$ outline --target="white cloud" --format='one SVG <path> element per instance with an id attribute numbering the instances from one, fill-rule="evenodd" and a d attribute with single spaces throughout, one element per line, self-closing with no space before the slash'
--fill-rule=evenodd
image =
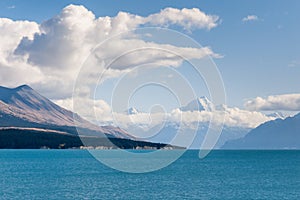
<path id="1" fill-rule="evenodd" d="M 0 42 L 0 85 L 16 85 L 20 83 L 25 83 L 29 84 L 45 95 L 53 99 L 66 98 L 70 97 L 72 92 L 74 82 L 82 64 L 95 46 L 96 45 L 116 34 L 146 25 L 164 26 L 175 25 L 182 27 L 187 30 L 198 28 L 199 29 L 211 29 L 218 25 L 219 16 L 208 15 L 196 8 L 192 9 L 179 9 L 167 8 L 157 13 L 144 17 L 124 12 L 120 12 L 114 17 L 107 16 L 96 18 L 94 14 L 83 6 L 69 5 L 62 10 L 60 14 L 40 24 L 34 22 L 22 21 L 14 21 L 2 18 L 0 20 L 0 32 L 2 39 Z M 128 68 L 147 63 L 155 63 L 155 66 L 179 66 L 184 59 L 174 54 L 178 54 L 190 59 L 199 59 L 208 56 L 220 57 L 208 47 L 198 48 L 181 47 L 168 44 L 161 44 L 145 41 L 141 38 L 131 34 L 124 37 L 117 37 L 112 41 L 101 46 L 96 53 L 97 56 L 91 66 L 97 66 L 98 71 L 113 60 L 117 56 L 125 52 L 135 49 L 140 49 L 125 56 L 113 63 L 110 67 L 113 68 L 106 74 L 107 78 L 121 76 Z M 91 82 L 98 79 L 93 74 L 88 74 Z"/>
<path id="2" fill-rule="evenodd" d="M 190 9 L 184 8 L 181 10 L 173 8 L 165 8 L 159 13 L 153 14 L 147 17 L 145 21 L 149 21 L 150 24 L 159 25 L 163 25 L 167 26 L 171 24 L 181 25 L 184 29 L 189 30 L 195 28 L 204 28 L 209 30 L 217 26 L 218 24 L 219 17 L 215 15 L 208 15 L 203 12 L 197 8 L 194 8 Z"/>
<path id="3" fill-rule="evenodd" d="M 163 25 L 171 23 L 180 25 L 186 28 L 185 26 L 201 28 L 212 28 L 216 26 L 215 21 L 216 16 L 209 16 L 197 9 L 183 9 L 181 10 L 168 8 L 158 13 L 145 18 L 120 11 L 116 17 L 101 17 L 96 19 L 93 13 L 89 11 L 83 6 L 70 5 L 63 9 L 63 11 L 57 16 L 41 24 L 40 27 L 42 34 L 36 34 L 34 39 L 24 38 L 15 52 L 21 54 L 28 54 L 28 61 L 42 67 L 70 68 L 84 60 L 94 46 L 102 41 L 115 34 L 136 28 L 140 25 L 147 23 L 158 25 Z M 119 52 L 124 52 L 130 46 L 144 48 L 149 46 L 153 46 L 157 48 L 166 48 L 172 50 L 177 48 L 167 44 L 163 46 L 156 44 L 150 44 L 141 40 L 124 40 L 115 40 L 116 43 L 111 43 L 104 47 L 105 51 L 102 49 L 98 50 L 107 54 L 101 54 L 101 58 L 108 58 L 115 54 L 119 55 Z M 176 15 L 179 19 L 172 22 L 174 12 L 178 12 Z M 186 49 L 179 49 L 189 56 L 191 52 Z M 161 23 L 155 18 L 164 19 Z M 194 55 L 199 52 L 194 50 Z M 213 54 L 210 50 L 208 53 Z"/>
<path id="4" fill-rule="evenodd" d="M 13 86 L 25 83 L 30 84 L 47 96 L 59 100 L 55 102 L 73 111 L 71 98 L 74 81 L 82 63 L 95 45 L 107 39 L 113 35 L 149 24 L 159 26 L 177 25 L 189 31 L 196 28 L 209 30 L 217 26 L 219 22 L 219 16 L 208 15 L 196 8 L 190 9 L 181 9 L 167 8 L 157 13 L 144 17 L 120 11 L 114 18 L 108 16 L 96 18 L 94 14 L 83 6 L 69 5 L 62 10 L 60 14 L 40 24 L 26 21 L 15 21 L 8 19 L 0 18 L 0 85 L 6 85 Z M 91 66 L 103 67 L 112 61 L 116 56 L 134 49 L 138 49 L 114 62 L 106 75 L 110 77 L 120 76 L 130 68 L 147 63 L 155 63 L 154 66 L 179 66 L 183 60 L 179 55 L 189 59 L 200 59 L 208 55 L 218 57 L 209 47 L 197 48 L 176 46 L 168 44 L 161 44 L 145 41 L 135 35 L 126 35 L 126 37 L 117 37 L 109 43 L 104 44 L 97 50 L 95 59 L 91 62 Z M 210 121 L 211 115 L 220 116 L 220 122 L 222 113 L 217 111 L 211 112 L 182 112 L 178 110 L 168 113 L 153 113 L 150 117 L 147 112 L 132 116 L 128 116 L 122 113 L 113 113 L 122 125 L 138 124 L 144 127 L 156 125 L 165 121 L 176 123 L 182 120 L 187 126 L 199 121 L 204 122 Z M 260 123 L 270 119 L 258 112 L 245 111 L 234 108 L 227 108 L 225 118 L 225 124 L 229 126 L 237 126 L 254 127 Z M 101 117 L 102 123 L 112 124 L 114 120 L 110 106 L 105 102 L 101 100 L 94 101 L 89 99 L 82 99 L 78 102 L 95 109 L 97 115 Z M 90 120 L 94 120 L 94 114 L 80 108 L 78 112 Z M 87 75 L 92 84 L 99 78 L 92 73 Z M 87 93 L 88 88 L 84 89 L 81 93 Z"/>
<path id="5" fill-rule="evenodd" d="M 258 16 L 254 15 L 249 15 L 245 17 L 241 20 L 244 22 L 252 21 L 256 21 L 259 20 Z"/>
<path id="6" fill-rule="evenodd" d="M 33 22 L 25 21 L 14 21 L 10 19 L 4 18 L 0 18 L 0 33 L 1 37 L 0 44 L 0 62 L 4 63 L 10 61 L 9 57 L 17 47 L 23 37 L 26 37 L 30 39 L 33 39 L 34 34 L 39 32 L 39 28 L 37 23 Z"/>
<path id="7" fill-rule="evenodd" d="M 114 61 L 110 67 L 110 68 L 115 69 L 122 70 L 135 67 L 143 64 L 147 64 L 154 63 L 159 66 L 171 66 L 175 67 L 179 66 L 183 62 L 183 58 L 190 59 L 200 59 L 206 57 L 206 56 L 219 57 L 219 55 L 214 53 L 209 47 L 197 48 L 193 48 L 177 47 L 172 45 L 162 44 L 158 44 L 150 42 L 146 42 L 142 40 L 132 39 L 128 40 L 124 39 L 122 40 L 115 40 L 108 43 L 102 46 L 97 50 L 96 55 L 101 58 L 104 57 L 113 58 L 119 55 L 123 52 L 131 51 L 130 53 Z M 119 47 L 113 52 L 107 53 L 107 50 L 115 48 L 117 46 Z M 107 59 L 105 63 L 110 63 L 111 60 Z"/>
<path id="8" fill-rule="evenodd" d="M 89 38 L 89 33 L 94 30 L 95 23 L 94 25 L 95 16 L 83 6 L 76 6 L 70 5 L 63 9 L 60 14 L 47 21 L 43 22 L 40 26 L 40 34 L 36 34 L 33 39 L 24 37 L 16 50 L 16 54 L 21 55 L 28 55 L 28 62 L 45 68 L 51 68 L 51 70 L 58 69 L 71 69 L 76 63 L 81 62 L 92 47 L 90 42 L 94 42 L 93 38 Z"/>
<path id="9" fill-rule="evenodd" d="M 75 108 L 75 112 L 86 119 L 96 124 L 105 125 L 110 125 L 112 122 L 112 114 L 111 116 L 112 111 L 110 107 L 105 101 L 101 100 L 95 100 L 83 98 L 76 98 L 76 105 L 74 105 L 73 100 L 72 98 L 66 98 L 68 99 L 57 100 L 53 101 L 57 104 L 66 109 L 70 110 L 74 110 L 74 106 Z M 97 120 L 97 117 L 101 117 L 101 120 Z"/>
<path id="10" fill-rule="evenodd" d="M 41 81 L 43 77 L 43 75 L 38 67 L 33 65 L 28 64 L 25 57 L 19 57 L 14 55 L 14 51 L 24 36 L 30 39 L 33 39 L 35 33 L 39 33 L 39 28 L 38 24 L 34 22 L 24 21 L 15 21 L 5 18 L 0 18 L 0 33 L 1 37 L 0 42 L 0 84 L 12 87 L 22 84 L 26 83 L 28 84 L 36 82 Z"/>
<path id="11" fill-rule="evenodd" d="M 10 5 L 12 6 L 8 6 L 7 9 L 15 9 L 17 7 L 14 5 Z"/>
<path id="12" fill-rule="evenodd" d="M 121 113 L 113 112 L 109 104 L 102 100 L 94 100 L 82 98 L 75 101 L 78 105 L 75 109 L 82 116 L 88 120 L 101 125 L 111 125 L 118 126 L 126 130 L 131 131 L 130 128 L 135 127 L 141 128 L 144 130 L 148 130 L 165 123 L 173 123 L 177 124 L 182 123 L 183 126 L 190 128 L 197 127 L 197 123 L 209 123 L 213 115 L 216 123 L 221 125 L 224 121 L 224 126 L 231 127 L 254 128 L 262 123 L 275 119 L 275 117 L 269 117 L 260 112 L 254 111 L 244 110 L 237 108 L 231 108 L 224 105 L 221 109 L 210 111 L 182 111 L 179 109 L 175 109 L 167 113 L 149 113 L 139 112 L 133 115 L 129 115 L 126 113 Z M 57 104 L 68 109 L 73 110 L 73 102 L 71 98 L 66 100 L 62 100 L 56 101 Z M 81 108 L 79 105 L 84 105 Z"/>
<path id="13" fill-rule="evenodd" d="M 292 61 L 287 65 L 290 67 L 299 67 L 300 65 L 300 61 L 298 60 L 294 60 Z"/>
<path id="14" fill-rule="evenodd" d="M 257 97 L 254 99 L 250 100 L 245 103 L 245 107 L 250 110 L 254 110 L 271 111 L 277 110 L 288 111 L 300 111 L 300 94 L 283 94 L 285 95 L 268 96 L 267 98 Z"/>

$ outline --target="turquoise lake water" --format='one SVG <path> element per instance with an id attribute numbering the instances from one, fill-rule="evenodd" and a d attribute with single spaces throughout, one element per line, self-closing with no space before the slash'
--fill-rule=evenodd
<path id="1" fill-rule="evenodd" d="M 142 174 L 131 174 L 117 171 L 97 162 L 87 151 L 79 150 L 0 150 L 0 199 L 300 199 L 300 151 L 214 151 L 201 161 L 198 157 L 198 151 L 188 151 L 179 159 L 169 166 L 154 172 Z M 108 156 L 111 151 L 107 151 Z"/>

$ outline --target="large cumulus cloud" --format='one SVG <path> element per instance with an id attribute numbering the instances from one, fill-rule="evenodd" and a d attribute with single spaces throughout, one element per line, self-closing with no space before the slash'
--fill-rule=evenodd
<path id="1" fill-rule="evenodd" d="M 34 22 L 24 21 L 14 21 L 10 19 L 4 18 L 0 18 L 0 72 L 0 84 L 13 87 L 14 86 L 25 83 L 30 83 L 36 81 L 41 81 L 43 75 L 42 74 L 38 66 L 28 64 L 26 61 L 26 57 L 22 57 L 14 55 L 14 50 L 16 49 L 23 37 L 33 39 L 35 33 L 39 33 L 39 28 L 38 24 Z"/>
<path id="2" fill-rule="evenodd" d="M 115 35 L 137 28 L 149 25 L 161 27 L 175 26 L 180 27 L 188 31 L 199 29 L 209 30 L 218 26 L 220 20 L 218 16 L 207 14 L 197 8 L 185 9 L 166 8 L 157 13 L 153 13 L 148 16 L 140 16 L 121 11 L 115 16 L 103 16 L 97 17 L 83 6 L 69 5 L 62 10 L 58 15 L 39 24 L 35 22 L 23 21 L 15 21 L 0 17 L 0 85 L 10 86 L 12 87 L 21 84 L 30 84 L 48 97 L 55 99 L 57 103 L 72 110 L 72 92 L 74 82 L 81 65 L 96 45 Z M 219 56 L 209 47 L 198 48 L 184 47 L 167 44 L 150 42 L 134 35 L 127 35 L 127 37 L 120 37 L 100 47 L 96 53 L 95 65 L 102 67 L 111 62 L 114 57 L 130 49 L 140 49 L 112 63 L 107 74 L 108 78 L 120 76 L 130 68 L 146 63 L 155 63 L 155 66 L 178 66 L 183 62 L 183 58 L 175 55 L 178 54 L 190 59 L 200 59 L 208 55 L 215 57 Z M 158 124 L 165 120 L 173 123 L 183 120 L 188 126 L 199 121 L 208 122 L 212 114 L 222 116 L 217 111 L 211 112 L 183 112 L 179 110 L 175 110 L 169 113 L 154 113 L 151 120 L 152 125 Z M 271 119 L 258 112 L 245 111 L 235 108 L 227 108 L 225 118 L 225 125 L 234 126 L 254 127 L 260 123 Z M 104 123 L 112 124 L 111 109 L 107 103 L 101 100 L 82 99 L 82 103 L 95 107 L 96 112 Z M 123 113 L 115 113 L 121 123 L 128 126 L 133 122 L 142 126 L 149 126 L 149 113 L 140 113 L 134 116 L 129 116 Z M 80 114 L 88 119 L 93 120 L 94 113 L 90 113 L 83 109 Z M 259 99 L 248 103 L 248 107 L 257 109 Z M 295 104 L 290 103 L 284 107 L 290 107 Z M 166 51 L 158 51 L 154 49 L 162 49 Z"/>
<path id="3" fill-rule="evenodd" d="M 62 10 L 60 14 L 39 24 L 34 22 L 22 21 L 14 21 L 7 19 L 0 19 L 0 32 L 2 37 L 0 43 L 0 69 L 1 73 L 0 84 L 12 86 L 14 84 L 25 83 L 30 84 L 46 95 L 53 99 L 65 98 L 70 97 L 75 79 L 81 65 L 97 44 L 115 35 L 132 29 L 149 25 L 153 26 L 166 26 L 175 25 L 187 30 L 198 29 L 205 29 L 209 30 L 217 26 L 219 22 L 219 17 L 207 14 L 197 8 L 191 9 L 182 9 L 166 8 L 157 13 L 150 14 L 149 16 L 140 16 L 124 12 L 119 12 L 115 17 L 107 16 L 103 16 L 96 18 L 94 14 L 83 6 L 75 5 L 69 5 Z M 138 37 L 132 35 L 125 38 L 120 38 L 113 41 L 116 43 L 104 45 L 97 53 L 98 59 L 96 64 L 101 67 L 110 62 L 112 58 L 128 49 L 148 48 L 148 51 L 138 51 L 113 64 L 109 75 L 112 77 L 121 75 L 123 70 L 127 70 L 128 67 L 154 61 L 160 65 L 179 66 L 183 59 L 166 52 L 162 54 L 161 50 L 158 54 L 154 49 L 164 49 L 181 54 L 190 58 L 200 59 L 206 55 L 217 56 L 209 47 L 197 48 L 191 48 L 174 46 L 169 44 L 160 44 L 148 42 Z M 4 77 L 9 77 L 10 82 Z"/>

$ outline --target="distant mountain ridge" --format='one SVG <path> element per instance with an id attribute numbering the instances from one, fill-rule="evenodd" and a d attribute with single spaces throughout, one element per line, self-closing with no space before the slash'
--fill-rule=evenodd
<path id="1" fill-rule="evenodd" d="M 155 142 L 159 142 L 166 143 L 174 145 L 182 146 L 193 149 L 198 149 L 203 142 L 209 128 L 210 120 L 188 124 L 182 123 L 182 124 L 170 121 L 165 121 L 150 128 L 142 126 L 138 124 L 132 124 L 125 129 L 137 137 L 147 138 L 148 141 Z M 231 108 L 225 105 L 214 105 L 207 97 L 203 96 L 192 100 L 184 106 L 179 107 L 178 109 L 183 112 L 193 112 L 208 113 L 212 113 L 220 111 L 225 111 Z M 226 141 L 235 139 L 243 137 L 252 129 L 248 127 L 230 126 L 224 125 L 223 129 L 219 138 L 214 148 L 219 149 Z M 136 114 L 134 107 L 133 109 L 128 109 L 132 112 L 127 112 L 129 116 Z M 177 140 L 173 140 L 176 136 Z M 136 113 L 142 113 L 141 111 Z"/>
<path id="2" fill-rule="evenodd" d="M 226 142 L 222 148 L 225 149 L 300 149 L 300 113 L 292 117 L 288 117 L 285 119 L 281 119 L 279 118 L 275 120 L 264 123 L 259 126 L 251 131 L 244 137 L 239 139 Z"/>
<path id="3" fill-rule="evenodd" d="M 144 143 L 132 143 L 136 138 L 127 132 L 117 127 L 109 126 L 98 126 L 93 124 L 74 113 L 57 105 L 31 88 L 27 85 L 23 85 L 15 88 L 0 87 L 0 132 L 1 140 L 9 141 L 6 147 L 14 147 L 15 140 L 9 137 L 10 135 L 16 137 L 22 134 L 21 138 L 25 141 L 30 142 L 26 136 L 27 133 L 33 136 L 43 137 L 35 133 L 44 133 L 57 141 L 76 141 L 77 146 L 79 144 L 76 138 L 74 140 L 73 136 L 77 137 L 79 129 L 81 134 L 91 142 L 90 137 L 106 137 L 120 139 L 127 139 L 123 145 L 127 147 L 135 147 L 139 144 L 147 145 Z M 300 149 L 300 114 L 284 119 L 280 113 L 273 113 L 274 117 L 278 117 L 277 120 L 267 122 L 250 131 L 249 128 L 225 126 L 221 136 L 216 146 L 217 148 L 221 147 L 227 149 Z M 151 142 L 146 144 L 155 146 L 154 143 L 169 143 L 178 130 L 178 124 L 166 123 L 166 127 L 163 127 L 160 131 L 160 125 L 148 131 L 138 127 L 132 127 L 131 132 L 139 132 L 145 135 L 149 135 L 159 129 L 159 133 L 148 138 Z M 224 105 L 217 107 L 205 97 L 201 97 L 192 101 L 185 106 L 179 109 L 183 111 L 198 111 L 203 113 L 229 109 Z M 183 134 L 179 134 L 184 141 L 187 134 L 192 135 L 193 132 L 197 132 L 194 142 L 190 147 L 193 148 L 199 148 L 199 144 L 203 141 L 206 131 L 208 128 L 208 123 L 202 122 L 197 130 L 194 130 L 190 127 L 185 127 Z M 140 113 L 137 109 L 131 108 L 126 111 L 128 115 L 136 115 Z M 115 140 L 122 145 L 122 140 Z M 42 137 L 37 141 L 45 141 Z M 35 146 L 33 141 L 30 146 Z M 176 143 L 172 145 L 180 145 Z"/>
<path id="4" fill-rule="evenodd" d="M 145 138 L 149 141 L 154 142 L 159 142 L 182 146 L 184 146 L 192 149 L 196 149 L 200 147 L 203 142 L 207 132 L 209 128 L 209 121 L 202 121 L 197 124 L 195 123 L 180 124 L 175 122 L 169 121 L 163 121 L 163 122 L 154 126 L 149 126 L 150 128 L 147 127 L 147 125 L 134 123 L 125 128 L 131 133 L 137 137 Z M 237 108 L 232 108 L 224 104 L 218 105 L 214 105 L 207 97 L 203 96 L 192 100 L 184 106 L 179 107 L 178 109 L 183 112 L 192 112 L 201 114 L 205 115 L 214 114 L 219 112 L 223 112 L 227 115 L 231 115 L 240 110 Z M 241 124 L 229 123 L 227 125 L 225 122 L 220 136 L 214 148 L 219 149 L 223 147 L 225 143 L 229 143 L 236 140 L 244 137 L 251 131 L 253 127 L 247 126 Z M 275 113 L 271 113 L 267 115 L 262 113 L 271 120 L 276 119 L 284 119 L 284 115 L 279 112 Z M 144 113 L 134 108 L 130 108 L 124 112 L 129 115 L 136 115 Z M 177 135 L 177 140 L 173 140 Z M 192 142 L 190 145 L 190 140 Z"/>
<path id="5" fill-rule="evenodd" d="M 51 129 L 67 131 L 74 133 L 76 132 L 75 121 L 76 119 L 76 126 L 88 135 L 95 135 L 103 137 L 106 136 L 111 137 L 133 139 L 131 135 L 117 127 L 107 126 L 100 127 L 85 120 L 78 115 L 57 105 L 31 88 L 27 85 L 23 85 L 15 88 L 8 88 L 0 86 L 0 127 L 8 127 L 12 126 L 16 127 L 51 128 Z"/>

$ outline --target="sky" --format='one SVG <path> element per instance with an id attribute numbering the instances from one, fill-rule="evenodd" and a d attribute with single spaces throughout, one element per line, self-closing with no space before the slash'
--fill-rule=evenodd
<path id="1" fill-rule="evenodd" d="M 214 60 L 209 65 L 216 65 L 224 84 L 226 95 L 226 102 L 228 106 L 255 112 L 266 111 L 274 112 L 278 111 L 290 113 L 300 110 L 300 45 L 300 28 L 299 24 L 300 14 L 300 2 L 296 0 L 286 1 L 249 1 L 220 1 L 216 0 L 196 1 L 156 1 L 152 2 L 142 1 L 101 1 L 91 0 L 87 1 L 47 0 L 1 0 L 0 5 L 0 18 L 7 18 L 12 21 L 2 20 L 0 31 L 1 35 L 5 35 L 0 43 L 1 54 L 0 69 L 0 84 L 5 86 L 12 87 L 25 83 L 32 86 L 44 95 L 69 108 L 74 79 L 78 74 L 80 69 L 73 67 L 86 58 L 87 53 L 93 46 L 107 39 L 106 34 L 113 35 L 132 28 L 149 27 L 158 27 L 169 28 L 185 35 L 192 39 L 182 43 L 184 47 L 193 47 L 193 49 L 177 47 L 181 40 L 158 33 L 159 37 L 153 37 L 149 39 L 158 47 L 174 51 L 191 59 L 203 59 L 200 55 L 205 54 Z M 138 70 L 128 71 L 130 67 L 125 67 L 126 59 L 106 74 L 102 85 L 98 87 L 95 96 L 110 105 L 112 92 L 120 81 L 125 85 L 133 82 L 127 75 L 131 73 L 132 77 L 139 73 L 137 80 L 144 80 L 149 77 L 165 74 L 169 76 L 183 75 L 190 83 L 197 97 L 210 95 L 203 79 L 196 77 L 195 73 L 189 63 L 181 60 L 167 60 L 167 53 L 161 55 L 154 52 L 132 55 L 137 65 L 155 61 L 158 66 L 166 66 L 166 68 L 158 70 L 154 68 L 149 71 Z M 156 88 L 152 85 L 134 95 L 129 104 L 145 111 L 150 111 L 157 104 L 161 103 L 168 112 L 178 107 L 176 99 L 170 92 Z M 104 28 L 104 22 L 98 23 L 98 27 L 91 28 L 99 16 L 104 21 L 106 15 L 111 20 L 116 19 L 107 33 Z M 147 46 L 147 36 L 121 47 L 117 50 L 131 46 L 138 47 L 142 45 Z M 117 52 L 111 45 L 100 47 L 108 51 L 100 55 L 106 59 L 114 56 Z M 184 92 L 188 90 L 181 89 L 180 93 L 185 94 L 183 104 L 187 103 L 195 97 Z M 172 47 L 161 46 L 164 41 L 169 39 L 168 44 L 174 43 Z M 74 7 L 65 9 L 69 4 L 81 5 L 85 8 Z M 121 44 L 118 38 L 114 40 L 116 48 Z M 96 30 L 104 36 L 92 35 Z M 120 11 L 124 12 L 124 16 L 116 17 Z M 177 87 L 183 86 L 178 80 Z M 61 24 L 58 19 L 66 19 Z M 164 76 L 159 80 L 166 80 Z M 170 7 L 174 10 L 165 10 Z M 72 25 L 77 23 L 78 27 Z M 202 47 L 197 46 L 198 42 Z"/>

